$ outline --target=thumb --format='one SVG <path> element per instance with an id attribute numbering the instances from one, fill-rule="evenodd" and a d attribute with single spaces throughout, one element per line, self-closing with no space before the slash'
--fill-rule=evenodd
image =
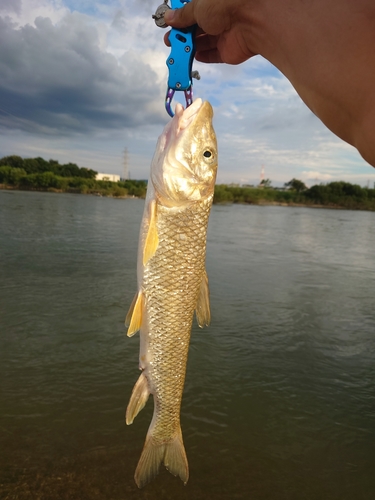
<path id="1" fill-rule="evenodd" d="M 164 16 L 164 20 L 166 24 L 176 28 L 180 28 L 189 27 L 197 23 L 194 14 L 194 2 L 188 2 L 184 7 L 176 9 L 170 9 L 165 12 Z"/>

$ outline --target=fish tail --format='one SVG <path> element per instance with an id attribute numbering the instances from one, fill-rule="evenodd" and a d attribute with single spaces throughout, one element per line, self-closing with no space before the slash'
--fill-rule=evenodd
<path id="1" fill-rule="evenodd" d="M 142 488 L 158 474 L 162 462 L 172 474 L 180 477 L 182 481 L 186 484 L 189 476 L 188 463 L 183 442 L 181 428 L 177 434 L 170 442 L 159 444 L 155 443 L 152 434 L 148 434 L 146 440 L 135 474 L 135 481 L 138 487 Z"/>

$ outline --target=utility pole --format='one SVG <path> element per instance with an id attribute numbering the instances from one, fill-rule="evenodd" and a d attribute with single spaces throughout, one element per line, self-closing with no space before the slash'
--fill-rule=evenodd
<path id="1" fill-rule="evenodd" d="M 265 171 L 264 164 L 262 164 L 260 178 L 260 184 L 262 184 L 264 182 L 265 178 Z"/>
<path id="2" fill-rule="evenodd" d="M 125 181 L 129 178 L 129 167 L 128 162 L 129 164 L 128 156 L 129 158 L 128 150 L 127 146 L 124 150 L 123 163 L 123 177 Z"/>

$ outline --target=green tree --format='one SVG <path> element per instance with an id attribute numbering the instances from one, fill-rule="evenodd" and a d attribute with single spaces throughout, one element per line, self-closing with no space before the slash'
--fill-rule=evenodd
<path id="1" fill-rule="evenodd" d="M 15 168 L 22 168 L 25 166 L 23 165 L 24 161 L 20 156 L 14 155 L 10 155 L 12 156 L 8 156 L 1 158 L 0 162 L 0 166 L 7 166 Z"/>
<path id="2" fill-rule="evenodd" d="M 264 179 L 260 182 L 260 186 L 265 187 L 263 188 L 267 188 L 271 187 L 271 180 L 269 179 Z"/>
<path id="3" fill-rule="evenodd" d="M 300 192 L 307 190 L 307 186 L 301 181 L 297 179 L 294 178 L 288 182 L 284 184 L 284 186 L 299 193 Z"/>
<path id="4" fill-rule="evenodd" d="M 11 185 L 18 185 L 22 177 L 26 176 L 26 172 L 24 169 L 20 168 L 13 168 L 9 166 L 0 166 L 0 183 L 10 184 Z"/>
<path id="5" fill-rule="evenodd" d="M 216 203 L 229 203 L 233 202 L 234 197 L 232 192 L 228 190 L 227 186 L 223 185 L 216 185 L 215 188 L 214 194 L 214 198 L 213 202 Z"/>

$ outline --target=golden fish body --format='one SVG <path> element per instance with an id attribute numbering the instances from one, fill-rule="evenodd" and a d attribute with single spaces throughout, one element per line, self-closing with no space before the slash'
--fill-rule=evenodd
<path id="1" fill-rule="evenodd" d="M 188 479 L 188 464 L 183 443 L 180 422 L 180 411 L 193 315 L 195 309 L 199 326 L 208 325 L 210 318 L 208 282 L 205 267 L 207 225 L 213 198 L 217 166 L 217 151 L 216 138 L 212 125 L 212 105 L 199 99 L 185 110 L 177 104 L 175 117 L 166 127 L 158 142 L 152 165 L 141 229 L 138 260 L 138 291 L 127 317 L 128 335 L 132 335 L 140 329 L 141 342 L 140 351 L 140 368 L 142 372 L 134 388 L 126 413 L 126 420 L 129 425 L 145 404 L 150 394 L 154 396 L 154 413 L 142 454 L 135 473 L 135 481 L 141 488 L 158 473 L 159 467 L 163 463 L 173 475 L 178 475 L 186 483 Z"/>

